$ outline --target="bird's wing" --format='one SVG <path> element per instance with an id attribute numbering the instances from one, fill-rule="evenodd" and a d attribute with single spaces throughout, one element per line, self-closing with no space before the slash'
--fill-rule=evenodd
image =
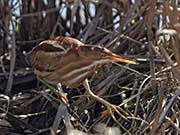
<path id="1" fill-rule="evenodd" d="M 32 51 L 27 54 L 27 56 L 31 62 L 34 68 L 39 71 L 42 72 L 52 72 L 58 68 L 59 68 L 59 61 L 61 60 L 61 56 L 64 56 L 69 50 L 73 48 L 77 48 L 84 45 L 83 43 L 73 38 L 69 37 L 63 37 L 59 36 L 49 40 L 47 40 L 43 41 L 33 48 Z"/>

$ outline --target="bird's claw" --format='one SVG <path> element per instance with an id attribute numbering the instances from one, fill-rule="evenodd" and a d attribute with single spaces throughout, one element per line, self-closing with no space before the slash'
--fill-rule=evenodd
<path id="1" fill-rule="evenodd" d="M 67 97 L 67 93 L 61 93 L 60 98 L 63 102 L 64 104 L 69 105 L 69 102 Z"/>
<path id="2" fill-rule="evenodd" d="M 113 113 L 115 112 L 119 115 L 124 119 L 127 121 L 129 120 L 125 117 L 129 114 L 126 112 L 119 106 L 111 104 L 110 103 L 107 107 L 107 109 L 100 113 L 103 115 L 111 115 L 114 120 L 115 118 L 115 117 Z"/>

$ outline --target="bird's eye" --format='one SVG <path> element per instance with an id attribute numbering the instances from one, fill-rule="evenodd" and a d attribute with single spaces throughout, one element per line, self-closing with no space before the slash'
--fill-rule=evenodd
<path id="1" fill-rule="evenodd" d="M 105 53 L 101 53 L 101 57 L 104 58 L 106 57 L 106 54 Z"/>

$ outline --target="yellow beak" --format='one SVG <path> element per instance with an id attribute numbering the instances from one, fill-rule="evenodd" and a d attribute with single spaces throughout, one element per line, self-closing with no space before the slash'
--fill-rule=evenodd
<path id="1" fill-rule="evenodd" d="M 125 59 L 117 55 L 113 55 L 111 56 L 107 56 L 107 58 L 113 60 L 117 62 L 120 62 L 130 64 L 138 64 L 134 61 Z"/>

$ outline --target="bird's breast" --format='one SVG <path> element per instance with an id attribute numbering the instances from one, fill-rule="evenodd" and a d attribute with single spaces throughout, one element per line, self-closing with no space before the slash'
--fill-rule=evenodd
<path id="1" fill-rule="evenodd" d="M 91 60 L 81 58 L 77 53 L 67 53 L 58 61 L 59 65 L 55 71 L 50 74 L 46 76 L 47 80 L 49 80 L 56 83 L 61 83 L 64 85 L 65 85 L 70 88 L 74 88 L 78 86 L 87 78 L 91 76 L 94 72 L 96 68 L 96 64 Z"/>

